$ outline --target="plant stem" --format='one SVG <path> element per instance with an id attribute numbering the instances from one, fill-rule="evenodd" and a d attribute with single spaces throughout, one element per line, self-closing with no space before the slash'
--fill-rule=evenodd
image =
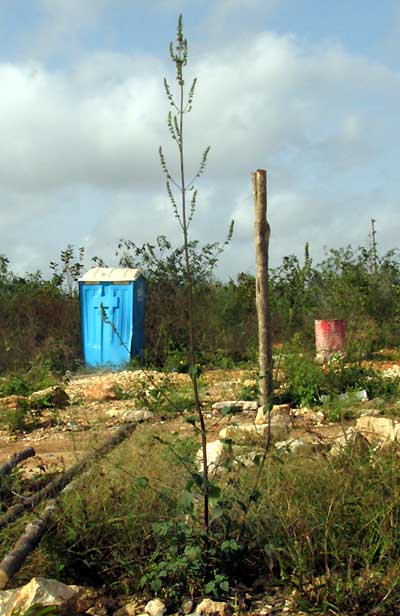
<path id="1" fill-rule="evenodd" d="M 186 270 L 187 286 L 188 312 L 189 354 L 190 373 L 192 382 L 196 410 L 199 418 L 201 437 L 203 468 L 204 527 L 207 533 L 209 528 L 209 505 L 208 482 L 207 447 L 207 435 L 205 422 L 199 395 L 195 361 L 194 340 L 193 297 L 193 281 L 191 269 L 189 250 L 186 202 L 185 174 L 184 161 L 183 134 L 184 98 L 183 80 L 181 79 L 179 84 L 180 90 L 179 127 L 180 130 L 178 144 L 179 149 L 182 202 L 182 225 L 184 240 L 184 249 Z"/>

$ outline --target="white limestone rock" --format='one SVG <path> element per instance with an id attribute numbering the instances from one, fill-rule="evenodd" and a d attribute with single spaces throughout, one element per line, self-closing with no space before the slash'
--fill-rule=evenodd
<path id="1" fill-rule="evenodd" d="M 230 400 L 228 401 L 217 402 L 212 405 L 213 410 L 220 410 L 227 407 L 234 408 L 238 409 L 242 411 L 256 411 L 258 408 L 258 402 L 256 401 L 238 400 L 234 401 Z"/>
<path id="2" fill-rule="evenodd" d="M 122 421 L 126 423 L 147 421 L 150 420 L 155 416 L 152 412 L 146 409 L 139 409 L 137 410 L 133 410 L 127 411 L 123 414 Z"/>
<path id="3" fill-rule="evenodd" d="M 400 422 L 388 417 L 378 417 L 370 415 L 363 415 L 357 420 L 355 428 L 370 444 L 383 446 L 400 440 Z"/>
<path id="4" fill-rule="evenodd" d="M 274 405 L 271 410 L 270 419 L 271 425 L 277 425 L 279 424 L 288 426 L 291 422 L 291 414 L 290 405 L 286 404 L 280 405 Z M 257 413 L 255 421 L 256 425 L 268 423 L 268 413 L 266 412 L 264 407 L 259 407 Z"/>
<path id="5" fill-rule="evenodd" d="M 216 472 L 220 462 L 223 454 L 224 446 L 223 442 L 219 440 L 215 440 L 217 441 L 208 442 L 206 447 L 207 457 L 207 466 L 209 474 L 212 475 Z M 203 452 L 201 447 L 196 454 L 196 465 L 200 472 L 203 472 L 204 468 L 203 463 Z"/>
<path id="6" fill-rule="evenodd" d="M 201 601 L 198 605 L 195 610 L 195 614 L 202 616 L 232 616 L 233 612 L 233 608 L 229 603 L 225 602 L 213 601 L 212 599 L 206 598 Z"/>
<path id="7" fill-rule="evenodd" d="M 166 606 L 160 599 L 156 598 L 147 603 L 144 609 L 145 609 L 145 613 L 149 615 L 150 616 L 163 616 L 166 611 Z"/>
<path id="8" fill-rule="evenodd" d="M 66 616 L 74 613 L 76 604 L 83 590 L 77 586 L 68 586 L 54 579 L 49 579 L 41 577 L 35 577 L 25 586 L 14 589 L 0 592 L 0 612 L 1 616 L 12 616 L 18 613 L 24 614 L 33 606 L 47 607 L 48 606 L 56 606 L 61 614 Z"/>

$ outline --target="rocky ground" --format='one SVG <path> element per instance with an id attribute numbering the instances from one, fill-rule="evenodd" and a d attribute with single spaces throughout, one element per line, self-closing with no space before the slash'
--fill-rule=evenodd
<path id="1" fill-rule="evenodd" d="M 135 597 L 120 599 L 111 599 L 89 589 L 77 586 L 67 586 L 55 580 L 37 577 L 32 579 L 27 585 L 16 589 L 0 592 L 0 612 L 2 616 L 25 616 L 28 612 L 30 616 L 37 616 L 32 606 L 55 606 L 55 612 L 49 612 L 49 616 L 72 616 L 80 614 L 88 616 L 164 616 L 168 613 L 166 607 L 160 599 L 156 598 L 149 601 L 145 601 Z M 271 588 L 269 592 L 257 595 L 254 591 L 237 596 L 233 602 L 221 601 L 216 601 L 209 598 L 204 598 L 194 603 L 190 597 L 184 598 L 179 611 L 173 616 L 235 616 L 240 613 L 245 613 L 249 616 L 306 616 L 305 613 L 295 608 L 295 593 L 286 593 L 280 588 Z"/>
<path id="2" fill-rule="evenodd" d="M 0 465 L 12 455 L 26 446 L 33 446 L 37 454 L 22 463 L 23 472 L 28 476 L 56 472 L 67 468 L 124 422 L 145 420 L 156 425 L 168 434 L 174 432 L 191 433 L 191 426 L 183 419 L 193 410 L 180 407 L 180 413 L 154 412 L 159 388 L 169 394 L 179 392 L 183 398 L 191 389 L 188 375 L 140 371 L 92 373 L 74 377 L 63 387 L 69 399 L 59 408 L 46 408 L 39 411 L 29 430 L 10 433 L 5 429 L 0 429 Z M 334 454 L 350 439 L 358 439 L 381 446 L 400 437 L 400 423 L 382 415 L 377 400 L 355 402 L 356 416 L 351 420 L 341 424 L 329 422 L 322 411 L 307 409 L 292 409 L 286 405 L 275 406 L 271 415 L 271 425 L 277 450 L 295 450 L 302 447 L 323 449 Z M 215 370 L 204 373 L 201 379 L 201 391 L 209 433 L 209 462 L 215 471 L 222 449 L 222 439 L 228 436 L 233 439 L 266 434 L 267 419 L 255 400 L 239 400 L 244 387 L 251 388 L 254 383 L 254 374 L 245 370 Z M 99 596 L 87 591 L 39 580 L 28 589 L 0 592 L 0 615 L 10 616 L 16 608 L 26 609 L 48 592 L 47 606 L 56 597 L 66 614 L 83 613 L 100 616 L 110 614 L 117 616 L 141 615 L 164 616 L 165 606 L 147 606 L 134 599 L 126 605 Z M 182 613 L 231 615 L 240 611 L 265 616 L 276 614 L 303 614 L 293 607 L 294 598 L 280 589 L 271 589 L 270 593 L 258 595 L 253 590 L 246 603 L 246 591 L 241 594 L 242 605 L 209 603 L 195 606 L 187 604 Z M 398 376 L 400 372 L 399 361 L 380 365 L 391 376 Z M 236 406 L 237 413 L 231 420 L 220 411 L 227 406 Z M 16 400 L 3 401 L 11 406 Z"/>
<path id="3" fill-rule="evenodd" d="M 28 430 L 17 431 L 11 434 L 5 427 L 0 427 L 0 464 L 24 446 L 34 446 L 37 455 L 35 459 L 27 460 L 24 465 L 27 470 L 33 465 L 42 466 L 50 470 L 59 470 L 70 465 L 95 442 L 128 418 L 129 414 L 149 406 L 144 398 L 158 387 L 180 391 L 190 389 L 190 380 L 187 374 L 170 374 L 166 377 L 164 373 L 149 371 L 122 371 L 98 373 L 73 377 L 64 389 L 70 400 L 66 406 L 55 409 L 43 409 Z M 220 417 L 219 409 L 229 403 L 237 405 L 242 386 L 251 386 L 255 381 L 251 372 L 243 370 L 213 370 L 202 375 L 202 396 L 206 418 L 210 429 L 209 441 L 217 437 L 220 430 L 227 426 L 228 420 Z M 309 441 L 312 433 L 324 439 L 336 438 L 342 431 L 340 425 L 325 423 L 323 415 L 307 409 L 291 412 L 288 437 L 293 440 L 302 437 Z M 166 432 L 178 430 L 190 432 L 191 427 L 179 418 L 163 413 L 153 415 L 152 422 L 163 425 Z M 253 424 L 258 408 L 257 404 L 245 404 L 242 412 L 234 421 L 242 425 Z"/>

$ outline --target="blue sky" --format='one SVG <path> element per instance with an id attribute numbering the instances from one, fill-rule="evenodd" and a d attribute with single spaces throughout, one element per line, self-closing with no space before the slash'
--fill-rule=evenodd
<path id="1" fill-rule="evenodd" d="M 175 32 L 177 13 L 183 12 L 187 30 L 190 30 L 192 42 L 199 44 L 201 40 L 210 38 L 211 25 L 215 15 L 226 15 L 226 29 L 222 34 L 224 40 L 234 33 L 239 36 L 262 31 L 268 29 L 281 34 L 292 33 L 310 44 L 318 42 L 336 42 L 370 58 L 387 61 L 391 55 L 391 48 L 398 33 L 400 14 L 400 6 L 397 0 L 381 0 L 379 4 L 372 0 L 277 0 L 261 2 L 247 1 L 220 2 L 213 0 L 161 1 L 147 2 L 139 0 L 115 0 L 111 3 L 100 0 L 82 0 L 80 4 L 92 6 L 93 10 L 67 10 L 68 2 L 56 0 L 2 0 L 1 31 L 1 54 L 4 59 L 30 59 L 33 53 L 40 55 L 40 51 L 29 46 L 53 22 L 66 25 L 57 50 L 67 64 L 72 54 L 64 43 L 72 40 L 79 41 L 82 53 L 98 49 L 112 49 L 130 53 L 136 49 L 150 53 L 163 53 L 168 36 Z M 46 60 L 51 63 L 54 50 L 49 47 Z M 82 18 L 74 24 L 73 19 L 77 14 Z M 75 0 L 71 0 L 71 6 L 80 5 Z M 393 64 L 399 58 L 392 57 Z"/>
<path id="2" fill-rule="evenodd" d="M 220 2 L 216 0 L 159 1 L 149 2 L 138 0 L 115 0 L 111 3 L 100 0 L 82 0 L 81 5 L 89 4 L 94 10 L 67 10 L 68 1 L 55 0 L 2 0 L 3 11 L 0 27 L 1 40 L 0 47 L 1 55 L 5 60 L 28 59 L 35 55 L 44 57 L 47 63 L 68 64 L 74 55 L 69 47 L 70 41 L 79 42 L 82 53 L 99 49 L 112 49 L 128 53 L 139 50 L 149 53 L 162 54 L 165 50 L 165 43 L 175 31 L 177 13 L 183 12 L 187 31 L 191 34 L 191 42 L 197 44 L 213 38 L 212 23 L 217 5 L 227 6 L 219 12 L 226 14 L 225 27 L 221 39 L 255 33 L 268 29 L 280 34 L 292 33 L 309 44 L 320 42 L 336 42 L 360 54 L 364 54 L 374 60 L 390 61 L 398 65 L 398 57 L 395 42 L 399 32 L 400 20 L 400 6 L 397 0 L 381 0 L 378 5 L 374 0 L 279 0 L 260 2 Z M 47 53 L 32 46 L 51 23 L 57 22 L 57 14 L 63 26 L 58 43 L 48 48 Z M 81 15 L 81 20 L 74 23 L 75 15 Z M 80 5 L 71 0 L 72 5 Z"/>
<path id="3" fill-rule="evenodd" d="M 398 168 L 400 135 L 398 112 L 400 101 L 400 5 L 397 0 L 319 0 L 29 0 L 0 0 L 0 75 L 3 91 L 0 100 L 0 204 L 2 224 L 1 252 L 7 255 L 15 272 L 45 270 L 67 244 L 84 245 L 89 255 L 99 255 L 115 266 L 115 248 L 120 237 L 142 243 L 164 233 L 178 244 L 180 235 L 166 198 L 157 153 L 161 142 L 173 167 L 176 157 L 169 144 L 165 118 L 168 109 L 161 85 L 164 75 L 174 80 L 167 45 L 174 38 L 178 13 L 182 12 L 190 49 L 188 79 L 196 74 L 200 80 L 193 113 L 187 119 L 187 158 L 189 175 L 206 145 L 211 145 L 208 169 L 199 184 L 200 199 L 192 234 L 205 242 L 224 238 L 231 217 L 237 224 L 232 242 L 221 261 L 219 276 L 234 276 L 240 271 L 253 271 L 251 170 L 268 168 L 272 263 L 276 265 L 284 254 L 302 254 L 306 240 L 316 261 L 323 256 L 324 247 L 367 244 L 370 219 L 375 217 L 380 252 L 397 246 L 399 197 Z"/>

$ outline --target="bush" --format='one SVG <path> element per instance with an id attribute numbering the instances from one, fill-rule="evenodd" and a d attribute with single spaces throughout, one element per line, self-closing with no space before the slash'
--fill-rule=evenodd
<path id="1" fill-rule="evenodd" d="M 375 398 L 379 397 L 388 400 L 397 398 L 400 392 L 400 378 L 389 378 L 380 372 L 358 364 L 349 364 L 341 357 L 336 357 L 328 365 L 327 369 L 324 373 L 324 377 L 323 392 L 331 396 L 334 396 L 342 393 L 365 389 L 369 398 Z"/>
<path id="2" fill-rule="evenodd" d="M 308 353 L 302 351 L 302 341 L 299 336 L 295 336 L 284 355 L 283 362 L 283 369 L 285 376 L 285 380 L 284 387 L 286 400 L 297 406 L 309 406 L 319 403 L 324 380 L 324 375 L 320 366 L 315 362 L 315 358 Z"/>
<path id="3" fill-rule="evenodd" d="M 17 403 L 16 408 L 10 408 L 0 407 L 0 424 L 4 426 L 11 434 L 24 430 L 27 426 L 27 419 L 30 415 L 30 409 L 28 400 L 19 400 Z"/>
<path id="4" fill-rule="evenodd" d="M 51 369 L 61 373 L 76 366 L 77 359 L 81 358 L 80 340 L 79 303 L 76 295 L 69 295 L 43 279 L 39 273 L 25 278 L 18 278 L 9 273 L 0 277 L 0 372 L 12 369 L 16 371 L 25 370 L 34 363 L 38 356 L 46 358 Z"/>
<path id="5" fill-rule="evenodd" d="M 354 392 L 358 390 L 366 390 L 367 394 L 370 399 L 379 397 L 388 400 L 395 400 L 400 394 L 400 378 L 389 378 L 377 370 L 364 366 L 359 363 L 349 363 L 340 355 L 333 356 L 330 362 L 325 367 L 317 364 L 313 355 L 303 350 L 301 337 L 296 335 L 288 346 L 283 359 L 283 369 L 285 380 L 280 392 L 276 396 L 276 402 L 290 402 L 295 405 L 310 406 L 321 403 L 321 396 L 325 395 L 333 399 L 341 394 Z"/>
<path id="6" fill-rule="evenodd" d="M 0 397 L 5 397 L 11 395 L 27 396 L 36 391 L 58 384 L 58 380 L 50 372 L 48 363 L 44 363 L 34 362 L 28 371 L 12 371 L 8 373 L 0 381 Z"/>
<path id="7" fill-rule="evenodd" d="M 314 265 L 307 248 L 303 265 L 294 254 L 284 257 L 280 266 L 271 271 L 270 282 L 271 317 L 273 337 L 276 342 L 288 342 L 296 332 L 301 334 L 304 348 L 312 352 L 314 345 L 314 318 L 344 318 L 347 322 L 347 351 L 349 359 L 356 360 L 372 356 L 380 348 L 400 345 L 399 310 L 400 267 L 399 252 L 391 251 L 377 260 L 377 274 L 371 273 L 371 256 L 366 248 L 329 249 L 323 262 Z M 74 264 L 72 246 L 61 252 L 62 262 L 51 282 L 44 280 L 40 273 L 17 277 L 8 270 L 8 260 L 0 255 L 0 371 L 26 369 L 38 355 L 47 360 L 51 370 L 58 373 L 76 369 L 82 362 L 80 332 L 79 300 L 72 286 L 82 268 L 81 255 Z M 201 246 L 193 241 L 189 247 L 194 268 L 194 322 L 196 352 L 203 364 L 227 369 L 241 362 L 257 362 L 258 334 L 255 301 L 255 279 L 253 275 L 242 273 L 227 282 L 218 282 L 212 275 L 220 247 L 216 244 Z M 121 241 L 119 247 L 120 265 L 141 268 L 146 275 L 146 365 L 178 370 L 186 370 L 188 339 L 186 328 L 187 301 L 183 272 L 183 247 L 174 248 L 163 235 L 154 243 L 137 246 L 131 241 Z"/>

